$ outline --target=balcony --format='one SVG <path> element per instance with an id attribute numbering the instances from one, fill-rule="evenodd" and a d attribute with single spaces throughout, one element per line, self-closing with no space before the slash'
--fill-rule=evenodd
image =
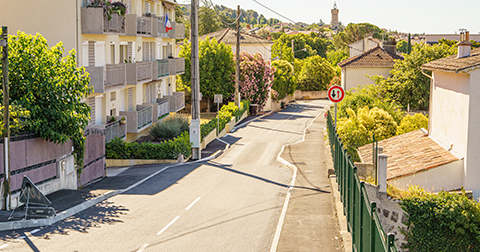
<path id="1" fill-rule="evenodd" d="M 174 22 L 170 21 L 172 28 L 172 29 L 167 32 L 168 36 L 168 38 L 170 38 L 175 39 L 176 37 L 176 31 L 177 25 L 176 27 L 176 22 Z"/>
<path id="2" fill-rule="evenodd" d="M 82 34 L 109 34 L 114 33 L 121 34 L 125 34 L 125 16 L 120 16 L 116 13 L 112 13 L 110 21 L 108 17 L 104 15 L 103 8 L 85 8 L 85 7 L 81 9 L 81 22 Z"/>
<path id="3" fill-rule="evenodd" d="M 185 94 L 182 92 L 173 92 L 173 95 L 169 96 L 164 95 L 163 97 L 167 99 L 169 99 L 170 112 L 177 112 L 182 109 L 185 108 Z"/>
<path id="4" fill-rule="evenodd" d="M 170 111 L 170 102 L 169 104 L 170 99 L 164 98 L 157 98 L 157 106 L 158 104 L 157 113 L 157 118 L 159 118 L 164 115 L 169 113 Z"/>
<path id="5" fill-rule="evenodd" d="M 141 17 L 137 17 L 137 34 L 139 34 L 142 36 L 150 36 L 157 37 L 159 23 L 158 22 L 158 18 L 154 16 L 152 17 L 143 16 Z"/>
<path id="6" fill-rule="evenodd" d="M 176 39 L 184 39 L 185 37 L 185 24 L 181 23 L 176 23 L 175 33 Z"/>
<path id="7" fill-rule="evenodd" d="M 153 80 L 152 76 L 153 72 L 152 69 L 152 65 L 156 62 L 148 61 L 143 61 L 145 62 L 130 63 L 126 63 L 126 84 L 129 85 L 137 85 L 137 83 L 146 81 Z"/>
<path id="8" fill-rule="evenodd" d="M 105 93 L 108 89 L 126 87 L 126 64 L 107 64 L 105 67 L 101 66 L 100 67 L 94 66 L 85 66 L 86 71 L 90 74 L 90 86 L 94 87 L 94 93 Z"/>
<path id="9" fill-rule="evenodd" d="M 165 17 L 163 16 L 157 18 L 157 37 L 168 37 L 168 35 L 165 30 Z"/>
<path id="10" fill-rule="evenodd" d="M 183 58 L 170 58 L 168 59 L 169 65 L 169 75 L 173 76 L 179 74 L 183 74 L 185 71 L 185 59 Z"/>
<path id="11" fill-rule="evenodd" d="M 169 64 L 169 60 L 165 59 L 161 59 L 163 60 L 157 60 L 158 64 L 158 72 L 157 70 L 158 75 L 158 79 L 169 76 L 169 68 L 170 70 Z"/>
<path id="12" fill-rule="evenodd" d="M 120 117 L 125 117 L 127 121 L 127 133 L 137 133 L 141 131 L 151 125 L 153 121 L 152 107 L 147 105 L 148 106 L 142 105 L 137 105 L 136 107 L 136 111 L 120 111 Z"/>
<path id="13" fill-rule="evenodd" d="M 122 117 L 118 116 L 120 117 L 116 117 L 117 120 L 111 123 L 106 124 L 105 127 L 105 143 L 109 142 L 113 139 L 117 137 L 124 139 L 126 138 L 127 130 L 127 124 L 123 124 L 120 122 Z M 112 116 L 107 116 L 107 122 L 109 121 Z"/>

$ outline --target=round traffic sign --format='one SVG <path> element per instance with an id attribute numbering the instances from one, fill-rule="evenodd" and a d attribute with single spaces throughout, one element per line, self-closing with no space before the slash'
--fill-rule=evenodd
<path id="1" fill-rule="evenodd" d="M 335 86 L 331 86 L 328 90 L 328 96 L 329 100 L 335 103 L 342 101 L 345 95 L 344 89 L 340 86 L 334 85 Z"/>

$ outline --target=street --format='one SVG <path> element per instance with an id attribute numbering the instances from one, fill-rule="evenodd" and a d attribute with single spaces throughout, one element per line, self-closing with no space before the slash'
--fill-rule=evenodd
<path id="1" fill-rule="evenodd" d="M 277 160 L 283 146 L 304 140 L 304 130 L 319 116 L 323 116 L 324 108 L 329 102 L 323 100 L 301 101 L 281 111 L 270 115 L 239 128 L 222 139 L 232 146 L 218 158 L 210 161 L 184 164 L 166 169 L 131 190 L 111 198 L 71 217 L 42 229 L 19 230 L 0 233 L 0 251 L 176 251 L 270 251 L 287 193 L 292 180 L 293 171 L 288 167 Z M 130 168 L 127 172 L 143 172 L 153 174 L 161 169 L 153 165 L 139 168 Z"/>

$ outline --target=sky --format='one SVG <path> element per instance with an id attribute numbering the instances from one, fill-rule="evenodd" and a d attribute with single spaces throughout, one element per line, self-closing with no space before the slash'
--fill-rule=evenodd
<path id="1" fill-rule="evenodd" d="M 339 20 L 342 24 L 367 22 L 392 31 L 416 33 L 437 34 L 452 34 L 465 27 L 472 34 L 480 34 L 480 0 L 398 0 L 336 0 L 339 11 Z M 255 0 L 296 22 L 317 23 L 321 18 L 324 23 L 329 24 L 331 19 L 331 10 L 335 1 L 331 0 Z M 215 4 L 227 6 L 232 9 L 236 9 L 238 4 L 244 10 L 252 9 L 268 18 L 275 18 L 290 22 L 251 0 L 210 0 Z M 190 3 L 190 0 L 176 0 L 180 3 Z"/>

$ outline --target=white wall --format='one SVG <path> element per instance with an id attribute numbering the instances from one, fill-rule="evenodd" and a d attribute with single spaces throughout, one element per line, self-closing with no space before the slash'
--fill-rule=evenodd
<path id="1" fill-rule="evenodd" d="M 453 145 L 453 151 L 457 153 L 462 157 L 466 156 L 468 122 L 469 92 L 470 92 L 469 85 L 470 78 L 468 74 L 459 74 L 435 71 L 433 73 L 432 104 L 430 110 L 430 122 L 431 126 L 429 135 L 441 145 L 448 149 Z"/>
<path id="2" fill-rule="evenodd" d="M 448 190 L 459 189 L 463 184 L 463 171 L 464 161 L 460 160 L 448 164 L 433 168 L 407 176 L 402 177 L 388 180 L 389 183 L 395 186 L 400 188 L 407 189 L 409 185 L 419 185 L 423 187 L 427 190 L 433 192 L 437 192 L 441 190 Z"/>
<path id="3" fill-rule="evenodd" d="M 361 68 L 343 67 L 342 70 L 342 86 L 345 90 L 349 91 L 353 88 L 357 87 L 361 85 L 376 84 L 369 78 L 365 75 L 373 76 L 371 75 L 381 75 L 386 78 L 391 75 L 389 73 L 392 68 Z"/>
<path id="4" fill-rule="evenodd" d="M 469 117 L 468 126 L 467 147 L 466 162 L 464 184 L 465 188 L 472 190 L 476 198 L 480 197 L 480 148 L 480 70 L 477 70 L 470 72 L 470 88 L 469 111 L 468 109 Z"/>
<path id="5" fill-rule="evenodd" d="M 266 60 L 271 61 L 271 45 L 253 44 L 243 45 L 243 43 L 240 47 L 240 51 L 242 52 L 245 51 L 251 54 L 259 53 L 262 54 L 262 55 L 265 61 Z M 230 45 L 232 49 L 233 54 L 235 55 L 236 53 L 236 46 L 234 46 Z"/>

